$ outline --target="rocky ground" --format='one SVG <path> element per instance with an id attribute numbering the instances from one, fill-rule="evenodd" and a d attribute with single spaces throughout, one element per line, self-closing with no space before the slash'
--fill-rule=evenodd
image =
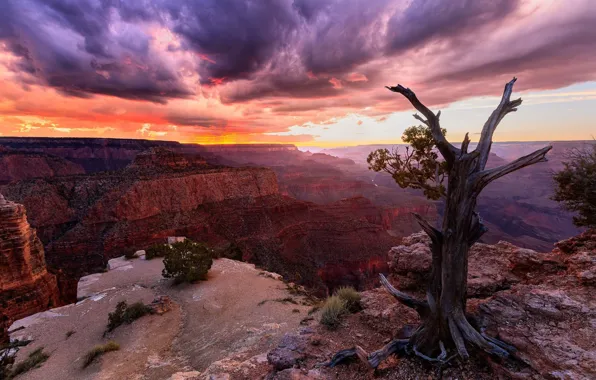
<path id="1" fill-rule="evenodd" d="M 232 380 L 251 379 L 284 380 L 371 379 L 596 379 L 596 303 L 593 295 L 596 283 L 596 230 L 561 242 L 551 253 L 540 253 L 501 242 L 495 245 L 476 244 L 470 255 L 468 315 L 471 321 L 486 332 L 518 348 L 513 357 L 505 361 L 490 358 L 470 348 L 472 359 L 464 363 L 456 359 L 440 368 L 416 358 L 389 358 L 375 371 L 358 361 L 327 368 L 321 365 L 339 350 L 359 345 L 369 352 L 379 349 L 391 339 L 407 336 L 419 321 L 416 313 L 393 300 L 384 290 L 379 288 L 362 293 L 362 310 L 345 318 L 337 330 L 330 330 L 318 323 L 318 311 L 310 316 L 311 302 L 272 274 L 255 269 L 252 265 L 228 260 L 216 260 L 208 281 L 200 284 L 172 287 L 158 275 L 162 264 L 157 260 L 112 261 L 110 272 L 84 278 L 78 292 L 88 298 L 77 304 L 43 313 L 19 321 L 13 328 L 26 327 L 13 333 L 11 337 L 32 338 L 33 342 L 19 353 L 19 359 L 40 346 L 45 346 L 51 357 L 42 367 L 24 375 L 24 379 L 113 379 Z M 390 252 L 391 282 L 415 295 L 423 291 L 429 253 L 425 234 L 413 234 Z M 175 302 L 172 310 L 162 316 L 146 316 L 130 325 L 121 326 L 105 338 L 101 338 L 108 314 L 120 299 L 149 301 L 157 295 L 167 295 Z M 121 344 L 122 350 L 108 354 L 84 371 L 80 367 L 81 357 L 88 348 L 107 339 L 114 339 Z M 69 329 L 76 331 L 70 338 L 65 337 Z"/>
<path id="2" fill-rule="evenodd" d="M 481 329 L 515 347 L 517 351 L 511 359 L 501 362 L 477 352 L 468 364 L 455 360 L 443 368 L 434 367 L 415 358 L 386 360 L 375 373 L 360 362 L 339 366 L 334 369 L 319 369 L 316 376 L 307 374 L 316 364 L 329 359 L 332 353 L 358 344 L 369 352 L 379 349 L 392 338 L 405 337 L 408 330 L 416 326 L 418 317 L 415 312 L 397 303 L 381 288 L 362 293 L 363 310 L 347 318 L 339 329 L 333 333 L 317 325 L 306 338 L 303 333 L 292 336 L 300 358 L 292 369 L 279 372 L 272 378 L 285 379 L 302 377 L 289 377 L 289 370 L 308 378 L 339 379 L 496 379 L 596 379 L 596 300 L 594 296 L 596 281 L 596 230 L 590 230 L 576 237 L 559 242 L 551 253 L 540 253 L 503 242 L 494 245 L 476 244 L 470 253 L 468 317 Z M 428 238 L 422 232 L 404 239 L 403 245 L 393 248 L 389 255 L 392 281 L 397 287 L 421 294 L 424 290 L 426 274 L 430 266 L 429 260 Z"/>
<path id="3" fill-rule="evenodd" d="M 239 368 L 229 358 L 237 361 L 253 358 L 254 366 L 262 365 L 268 371 L 266 352 L 276 346 L 284 334 L 297 329 L 311 307 L 306 299 L 289 290 L 279 276 L 258 270 L 253 265 L 226 259 L 216 260 L 210 272 L 208 281 L 190 285 L 171 286 L 170 281 L 161 277 L 162 263 L 160 259 L 146 261 L 141 259 L 127 260 L 121 258 L 110 261 L 111 271 L 84 277 L 79 285 L 79 295 L 85 298 L 77 303 L 36 314 L 18 321 L 11 328 L 11 339 L 30 339 L 34 341 L 18 352 L 17 363 L 40 346 L 51 356 L 42 366 L 18 377 L 24 379 L 178 379 L 184 375 L 214 375 Z M 172 310 L 162 315 L 147 315 L 128 325 L 123 325 L 103 337 L 109 314 L 120 300 L 149 303 L 159 295 L 168 295 L 173 302 Z M 91 347 L 113 340 L 120 344 L 121 350 L 105 354 L 99 361 L 82 370 L 82 357 Z"/>

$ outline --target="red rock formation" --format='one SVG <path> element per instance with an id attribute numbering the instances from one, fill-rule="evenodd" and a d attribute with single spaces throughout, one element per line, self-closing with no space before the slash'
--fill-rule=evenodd
<path id="1" fill-rule="evenodd" d="M 282 152 L 287 152 L 298 151 L 297 147 L 292 144 L 220 144 L 213 145 L 201 145 L 202 150 L 209 152 L 226 155 L 237 153 L 259 153 Z"/>
<path id="2" fill-rule="evenodd" d="M 84 173 L 83 168 L 79 165 L 60 157 L 39 153 L 16 152 L 5 149 L 0 146 L 0 184 L 32 178 L 48 177 L 80 174 Z"/>
<path id="3" fill-rule="evenodd" d="M 154 147 L 138 154 L 129 168 L 133 170 L 139 171 L 171 170 L 169 171 L 182 171 L 194 168 L 207 167 L 208 165 L 206 159 L 199 155 L 195 154 L 180 154 L 162 147 Z"/>
<path id="4" fill-rule="evenodd" d="M 140 140 L 124 139 L 86 138 L 44 138 L 0 137 L 0 145 L 15 151 L 44 153 L 60 157 L 82 166 L 87 173 L 109 170 L 115 170 L 123 168 L 133 160 L 137 154 L 152 147 L 163 147 L 171 149 L 178 149 L 183 146 L 176 142 Z"/>
<path id="5" fill-rule="evenodd" d="M 323 292 L 337 283 L 337 276 L 350 273 L 349 281 L 356 286 L 365 287 L 370 274 L 384 268 L 387 250 L 397 242 L 382 229 L 383 214 L 366 200 L 322 206 L 300 201 L 279 195 L 275 174 L 270 169 L 211 167 L 198 157 L 155 150 L 138 156 L 133 164 L 121 171 L 94 175 L 31 180 L 11 184 L 4 189 L 7 196 L 30 207 L 30 219 L 45 243 L 48 261 L 52 267 L 63 270 L 59 280 L 65 299 L 74 300 L 76 296 L 72 279 L 102 269 L 109 258 L 165 241 L 166 236 L 185 236 L 217 246 L 233 243 L 241 248 L 245 259 L 280 272 L 290 279 L 311 285 Z M 323 280 L 316 275 L 321 272 L 326 274 Z"/>
<path id="6" fill-rule="evenodd" d="M 26 217 L 24 205 L 8 202 L 0 194 L 0 315 L 1 331 L 0 338 L 7 339 L 6 330 L 11 322 L 54 306 L 58 306 L 60 302 L 56 278 L 47 271 L 45 261 L 43 247 L 34 230 L 30 227 Z"/>
<path id="7" fill-rule="evenodd" d="M 468 312 L 473 315 L 476 323 L 490 335 L 495 336 L 517 348 L 516 357 L 527 365 L 508 366 L 494 365 L 494 369 L 512 378 L 541 378 L 586 379 L 596 377 L 596 330 L 593 325 L 596 307 L 596 230 L 590 230 L 576 237 L 560 242 L 551 253 L 539 253 L 503 242 L 493 245 L 477 244 L 471 249 L 468 275 L 469 291 Z M 394 247 L 389 254 L 394 283 L 402 289 L 409 289 L 422 293 L 425 286 L 425 277 L 430 268 L 428 238 L 422 232 L 404 239 L 402 246 Z"/>

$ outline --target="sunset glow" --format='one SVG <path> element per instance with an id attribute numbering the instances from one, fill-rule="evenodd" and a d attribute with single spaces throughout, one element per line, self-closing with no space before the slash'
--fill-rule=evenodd
<path id="1" fill-rule="evenodd" d="M 442 112 L 442 122 L 454 140 L 477 133 L 497 102 L 504 83 L 517 75 L 516 94 L 525 100 L 518 113 L 504 121 L 495 137 L 495 141 L 556 140 L 590 139 L 596 132 L 593 120 L 596 101 L 596 8 L 591 0 L 549 1 L 420 1 L 374 0 L 343 2 L 329 0 L 231 1 L 176 1 L 154 0 L 144 2 L 9 0 L 0 5 L 0 136 L 42 136 L 140 138 L 211 144 L 244 143 L 291 143 L 301 146 L 332 146 L 398 142 L 403 129 L 416 123 L 408 102 L 383 87 L 400 83 L 415 90 L 425 103 Z"/>

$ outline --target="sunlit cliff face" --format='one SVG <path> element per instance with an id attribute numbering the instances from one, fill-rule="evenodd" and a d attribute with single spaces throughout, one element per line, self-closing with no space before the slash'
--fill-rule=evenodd
<path id="1" fill-rule="evenodd" d="M 4 136 L 42 136 L 146 138 L 202 143 L 252 143 L 277 142 L 319 146 L 397 142 L 403 129 L 414 123 L 408 103 L 382 86 L 400 83 L 415 90 L 424 103 L 442 111 L 442 122 L 454 140 L 479 131 L 495 104 L 505 82 L 517 75 L 517 88 L 525 102 L 517 115 L 504 121 L 495 138 L 502 140 L 588 139 L 595 129 L 590 112 L 596 105 L 596 7 L 591 0 L 547 1 L 483 0 L 358 0 L 350 1 L 328 0 L 152 0 L 138 1 L 98 0 L 3 0 L 0 5 L 0 134 Z"/>

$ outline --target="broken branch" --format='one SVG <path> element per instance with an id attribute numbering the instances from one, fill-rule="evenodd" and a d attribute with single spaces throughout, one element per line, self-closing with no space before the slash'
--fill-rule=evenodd
<path id="1" fill-rule="evenodd" d="M 448 142 L 441 130 L 439 122 L 440 110 L 436 115 L 428 108 L 423 104 L 422 104 L 413 91 L 399 84 L 396 86 L 386 86 L 390 91 L 399 93 L 406 97 L 414 107 L 418 111 L 427 119 L 425 120 L 417 114 L 413 116 L 427 125 L 431 130 L 432 135 L 438 149 L 441 153 L 446 161 L 450 164 L 455 159 L 458 149 Z"/>
<path id="2" fill-rule="evenodd" d="M 511 101 L 510 98 L 516 78 L 514 77 L 511 81 L 506 84 L 503 93 L 500 103 L 486 122 L 483 127 L 478 145 L 474 151 L 479 153 L 479 158 L 476 166 L 477 170 L 484 170 L 490 151 L 493 135 L 499 123 L 508 113 L 516 111 L 518 106 L 522 103 L 521 98 Z"/>
<path id="3" fill-rule="evenodd" d="M 416 299 L 398 290 L 390 284 L 386 277 L 382 274 L 379 275 L 381 283 L 389 293 L 401 303 L 407 306 L 416 310 L 422 319 L 428 314 L 430 309 L 428 303 Z"/>
<path id="4" fill-rule="evenodd" d="M 508 174 L 528 166 L 541 162 L 547 161 L 545 156 L 552 148 L 552 146 L 548 146 L 520 158 L 507 164 L 491 169 L 482 171 L 475 174 L 470 178 L 472 189 L 478 193 L 487 185 L 493 181 Z"/>

